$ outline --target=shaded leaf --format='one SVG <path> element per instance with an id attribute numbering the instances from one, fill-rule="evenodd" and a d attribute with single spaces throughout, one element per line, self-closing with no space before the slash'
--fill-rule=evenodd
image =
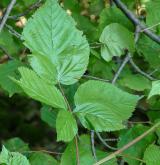
<path id="1" fill-rule="evenodd" d="M 16 72 L 19 66 L 21 66 L 21 63 L 15 60 L 11 60 L 13 61 L 9 61 L 8 63 L 0 64 L 0 86 L 9 93 L 9 96 L 11 96 L 15 93 L 18 93 L 22 91 L 18 85 L 9 78 L 9 77 L 13 76 L 11 77 L 16 77 L 18 76 Z"/>
<path id="2" fill-rule="evenodd" d="M 16 152 L 14 151 L 19 152 L 28 151 L 29 149 L 29 147 L 27 143 L 26 143 L 21 139 L 17 137 L 13 138 L 12 138 L 4 142 L 4 146 L 9 150 L 13 152 L 13 151 Z"/>
<path id="3" fill-rule="evenodd" d="M 56 120 L 58 112 L 56 109 L 52 109 L 52 107 L 48 106 L 43 106 L 41 109 L 40 113 L 41 115 L 41 119 L 49 125 L 50 127 L 55 128 L 56 128 Z"/>
<path id="4" fill-rule="evenodd" d="M 57 159 L 55 159 L 51 156 L 45 153 L 37 152 L 38 153 L 34 153 L 30 156 L 29 160 L 31 165 L 58 165 L 58 162 L 55 160 Z"/>
<path id="5" fill-rule="evenodd" d="M 148 145 L 152 143 L 154 140 L 154 134 L 149 134 L 144 138 L 129 148 L 124 151 L 122 155 L 127 155 L 126 157 L 124 156 L 123 159 L 130 165 L 139 165 L 140 162 L 139 161 L 135 159 L 131 159 L 130 157 L 134 157 L 142 160 L 143 154 Z M 120 139 L 120 141 L 118 143 L 118 147 L 120 148 L 122 147 L 136 138 L 149 129 L 150 128 L 142 125 L 135 125 L 135 126 L 131 128 L 128 131 L 128 129 L 121 132 L 119 137 Z"/>
<path id="6" fill-rule="evenodd" d="M 160 25 L 159 25 L 156 24 L 159 24 L 160 22 L 159 7 L 160 9 L 160 1 L 158 0 L 153 0 L 155 1 L 150 1 L 147 3 L 146 4 L 146 11 L 147 13 L 146 22 L 149 27 L 152 26 L 156 25 L 158 25 L 156 26 L 152 28 L 152 30 L 154 29 L 159 32 L 160 32 Z"/>
<path id="7" fill-rule="evenodd" d="M 138 91 L 144 91 L 145 89 L 149 89 L 151 88 L 151 84 L 149 80 L 142 76 L 138 74 L 133 75 L 131 74 L 125 74 L 124 76 L 120 81 L 121 85 L 122 85 L 131 89 Z"/>
<path id="8" fill-rule="evenodd" d="M 153 41 L 148 37 L 144 35 L 141 35 L 138 41 L 137 45 L 137 49 L 138 53 L 144 56 L 145 60 L 149 63 L 151 68 L 160 68 L 160 45 Z"/>
<path id="9" fill-rule="evenodd" d="M 118 23 L 122 25 L 128 29 L 128 30 L 132 30 L 134 29 L 133 25 L 128 18 L 124 15 L 122 11 L 115 6 L 111 6 L 113 7 L 108 7 L 102 10 L 101 14 L 100 15 L 99 24 L 99 28 L 100 32 L 102 32 L 104 28 L 108 25 L 112 23 Z"/>

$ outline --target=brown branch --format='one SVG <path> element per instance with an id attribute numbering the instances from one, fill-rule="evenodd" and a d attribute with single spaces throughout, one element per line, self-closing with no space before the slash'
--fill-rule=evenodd
<path id="1" fill-rule="evenodd" d="M 149 134 L 154 131 L 155 131 L 156 128 L 160 126 L 160 122 L 157 123 L 145 132 L 130 142 L 124 146 L 120 149 L 116 151 L 108 156 L 102 159 L 93 165 L 99 165 L 110 160 L 114 158 L 118 155 L 122 153 L 124 151 L 132 146 L 144 138 Z"/>
<path id="2" fill-rule="evenodd" d="M 3 29 L 6 22 L 12 9 L 16 2 L 16 0 L 11 0 L 10 4 L 9 4 L 5 13 L 1 20 L 0 25 L 0 34 L 2 30 Z"/>
<path id="3" fill-rule="evenodd" d="M 146 73 L 139 68 L 134 62 L 132 58 L 131 57 L 129 61 L 133 68 L 139 73 L 145 77 L 152 81 L 157 80 L 151 76 L 151 75 Z"/>
<path id="4" fill-rule="evenodd" d="M 160 37 L 151 31 L 145 26 L 147 25 L 142 24 L 138 18 L 126 7 L 124 3 L 121 2 L 121 0 L 113 0 L 116 5 L 132 22 L 135 26 L 139 26 L 141 30 L 143 30 L 142 32 L 145 34 L 154 41 L 158 43 L 159 45 L 160 43 Z"/>
<path id="5" fill-rule="evenodd" d="M 101 133 L 96 132 L 97 136 L 100 140 L 104 146 L 112 150 L 118 150 L 118 148 L 113 147 L 107 144 L 105 139 L 102 138 L 100 134 Z"/>
<path id="6" fill-rule="evenodd" d="M 91 130 L 91 135 L 90 133 L 91 141 L 91 147 L 93 156 L 95 159 L 97 163 L 97 158 L 96 154 L 95 143 L 94 137 L 95 133 L 94 130 Z"/>
<path id="7" fill-rule="evenodd" d="M 123 61 L 118 70 L 114 76 L 112 82 L 112 84 L 116 84 L 115 83 L 120 75 L 126 64 L 127 64 L 131 57 L 129 51 Z"/>

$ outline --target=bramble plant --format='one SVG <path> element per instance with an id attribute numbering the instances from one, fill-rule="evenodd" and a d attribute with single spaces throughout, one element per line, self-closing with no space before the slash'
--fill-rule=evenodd
<path id="1" fill-rule="evenodd" d="M 0 86 L 12 96 L 17 93 L 22 97 L 26 96 L 41 103 L 40 117 L 46 123 L 56 132 L 56 141 L 59 142 L 58 151 L 40 150 L 33 151 L 29 149 L 28 145 L 19 138 L 15 138 L 5 141 L 2 146 L 2 150 L 0 156 L 0 164 L 13 165 L 96 165 L 104 164 L 109 165 L 123 165 L 126 163 L 129 165 L 160 165 L 159 130 L 160 120 L 159 111 L 159 99 L 160 89 L 159 71 L 160 63 L 159 53 L 160 47 L 160 39 L 158 35 L 160 30 L 159 22 L 160 18 L 156 13 L 159 12 L 160 2 L 151 0 L 147 1 L 131 2 L 126 0 L 124 3 L 119 0 L 104 1 L 100 0 L 79 2 L 75 0 L 68 0 L 60 2 L 56 0 L 47 0 L 43 2 L 39 1 L 30 7 L 29 9 L 18 16 L 14 15 L 9 16 L 12 9 L 16 5 L 16 1 L 12 0 L 9 5 L 1 20 L 0 29 L 0 49 L 7 54 L 8 61 L 2 61 L 0 65 Z M 24 26 L 22 34 L 20 34 L 5 22 L 10 19 L 15 19 L 20 17 L 21 24 L 25 18 L 21 19 L 34 8 L 38 8 L 33 15 L 29 18 Z M 18 38 L 21 42 L 15 44 L 13 39 L 9 41 L 13 48 L 7 48 L 7 44 L 5 40 L 5 35 L 14 36 Z M 24 49 L 25 51 L 20 59 L 10 56 L 10 52 L 14 54 L 20 49 Z M 83 17 L 82 7 L 84 5 L 85 11 L 91 12 L 90 16 L 91 20 L 88 19 L 89 15 Z M 14 46 L 23 42 L 25 48 L 21 45 L 15 50 Z M 57 152 L 59 156 L 54 156 Z M 43 135 L 47 138 L 48 135 Z"/>

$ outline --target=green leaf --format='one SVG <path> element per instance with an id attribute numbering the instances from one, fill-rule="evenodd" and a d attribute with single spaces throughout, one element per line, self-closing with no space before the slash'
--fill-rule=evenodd
<path id="1" fill-rule="evenodd" d="M 29 149 L 28 143 L 27 145 L 24 141 L 17 137 L 13 138 L 12 138 L 4 142 L 4 146 L 9 150 L 12 151 L 16 152 L 15 151 L 19 152 L 28 151 Z"/>
<path id="2" fill-rule="evenodd" d="M 3 29 L 1 33 L 0 34 L 0 46 L 4 48 L 8 53 L 9 54 L 13 55 L 12 56 L 17 54 L 20 48 L 20 45 L 17 44 L 13 38 L 13 34 L 12 36 L 8 31 L 9 30 Z"/>
<path id="3" fill-rule="evenodd" d="M 8 164 L 9 162 L 9 151 L 3 146 L 2 150 L 0 154 L 0 164 L 3 163 Z"/>
<path id="4" fill-rule="evenodd" d="M 72 18 L 60 7 L 56 0 L 47 0 L 45 4 L 34 14 L 32 18 L 29 19 L 27 24 L 24 29 L 23 34 L 23 39 L 25 40 L 24 44 L 29 48 L 34 55 L 39 54 L 37 55 L 45 56 L 50 62 L 47 66 L 51 67 L 49 70 L 56 68 L 57 74 L 56 80 L 61 83 L 67 85 L 73 84 L 73 83 L 77 82 L 79 78 L 83 75 L 87 67 L 89 58 L 89 47 L 88 43 L 86 39 L 83 35 L 82 32 L 76 29 L 76 24 Z M 40 64 L 41 68 L 45 66 Z M 44 64 L 47 65 L 48 62 Z"/>
<path id="5" fill-rule="evenodd" d="M 148 37 L 142 34 L 139 39 L 137 45 L 137 49 L 138 53 L 144 56 L 145 60 L 149 63 L 151 68 L 157 68 L 155 69 L 159 68 L 158 69 L 160 68 L 160 45 L 152 40 Z"/>
<path id="6" fill-rule="evenodd" d="M 58 162 L 51 156 L 47 154 L 39 152 L 35 153 L 34 153 L 30 156 L 29 160 L 31 165 L 58 165 Z"/>
<path id="7" fill-rule="evenodd" d="M 26 7 L 27 6 L 31 5 L 37 2 L 35 1 L 37 0 L 26 0 L 28 1 L 23 0 L 22 1 Z"/>
<path id="8" fill-rule="evenodd" d="M 48 83 L 50 83 L 52 85 L 56 84 L 57 82 L 56 83 L 57 73 L 56 68 L 52 62 L 45 56 L 37 55 L 32 55 L 32 56 L 29 60 L 31 65 L 33 69 L 42 79 Z"/>
<path id="9" fill-rule="evenodd" d="M 160 95 L 160 80 L 156 80 L 158 81 L 153 81 L 152 83 L 152 87 L 150 92 L 148 96 L 148 99 L 155 95 Z"/>
<path id="10" fill-rule="evenodd" d="M 146 163 L 146 165 L 160 165 L 160 155 L 159 157 L 160 153 L 160 147 L 156 145 L 151 144 L 153 145 L 148 146 L 144 154 L 144 160 Z"/>
<path id="11" fill-rule="evenodd" d="M 115 66 L 117 66 L 111 61 L 112 62 L 107 62 L 103 60 L 100 59 L 102 58 L 98 59 L 96 57 L 92 57 L 91 59 L 90 57 L 90 64 L 87 70 L 89 71 L 90 75 L 94 75 L 93 76 L 108 80 L 112 80 L 113 78 L 113 70 L 115 70 Z"/>
<path id="12" fill-rule="evenodd" d="M 156 134 L 158 138 L 157 141 L 158 146 L 160 143 L 160 127 L 157 127 L 155 131 Z M 156 115 L 158 116 L 155 116 L 159 119 L 154 120 L 154 124 L 155 122 L 156 124 L 160 122 L 160 118 L 159 117 L 158 118 L 159 114 L 158 115 L 155 113 L 154 115 Z"/>
<path id="13" fill-rule="evenodd" d="M 13 165 L 30 165 L 30 164 L 26 157 L 21 154 L 17 152 L 9 152 L 3 145 L 2 151 L 0 155 L 0 164 Z"/>
<path id="14" fill-rule="evenodd" d="M 55 128 L 56 128 L 56 120 L 58 112 L 56 109 L 52 109 L 52 107 L 48 106 L 43 106 L 41 109 L 40 113 L 41 117 L 42 120 L 47 123 L 50 127 Z"/>
<path id="15" fill-rule="evenodd" d="M 94 159 L 92 155 L 90 140 L 90 137 L 86 135 L 82 135 L 79 140 L 78 147 L 79 147 L 79 151 L 80 165 L 93 165 L 95 163 Z M 73 141 L 69 143 L 63 154 L 61 158 L 61 163 L 59 164 L 64 165 L 77 165 L 76 156 L 76 149 L 75 142 L 73 139 Z"/>
<path id="16" fill-rule="evenodd" d="M 144 91 L 145 89 L 149 89 L 151 88 L 151 84 L 149 80 L 139 74 L 125 74 L 123 78 L 121 79 L 120 80 L 120 84 L 131 89 L 138 91 Z"/>
<path id="17" fill-rule="evenodd" d="M 132 30 L 134 29 L 133 25 L 128 18 L 124 15 L 122 11 L 115 6 L 111 6 L 113 7 L 108 7 L 103 9 L 100 15 L 99 24 L 99 28 L 100 32 L 102 32 L 104 28 L 108 25 L 112 23 L 118 23 L 122 25 L 128 29 L 128 30 Z"/>
<path id="18" fill-rule="evenodd" d="M 146 11 L 147 13 L 146 22 L 149 27 L 152 26 L 156 25 L 158 25 L 156 26 L 152 28 L 152 30 L 154 29 L 158 31 L 159 30 L 160 32 L 160 25 L 159 25 L 156 24 L 159 24 L 160 22 L 159 7 L 160 9 L 160 1 L 158 0 L 153 0 L 155 1 L 150 1 L 147 3 L 146 4 Z"/>
<path id="19" fill-rule="evenodd" d="M 90 1 L 89 10 L 90 14 L 92 14 L 98 16 L 102 10 L 105 6 L 105 3 L 103 1 L 99 0 L 92 0 L 94 1 Z"/>
<path id="20" fill-rule="evenodd" d="M 132 146 L 128 149 L 123 152 L 122 155 L 127 155 L 127 157 L 124 156 L 123 159 L 130 165 L 139 165 L 139 161 L 135 159 L 131 159 L 130 157 L 134 157 L 142 160 L 143 154 L 147 146 L 152 143 L 155 139 L 154 134 L 150 134 Z M 122 147 L 133 140 L 137 137 L 141 135 L 141 134 L 149 129 L 150 128 L 142 125 L 137 125 L 129 129 L 121 131 L 120 136 L 119 135 L 120 141 L 118 143 L 118 148 L 120 148 Z"/>
<path id="21" fill-rule="evenodd" d="M 9 77 L 17 77 L 17 73 L 16 72 L 19 66 L 21 66 L 21 63 L 15 60 L 11 60 L 13 61 L 9 61 L 8 63 L 0 64 L 0 86 L 9 93 L 9 96 L 11 96 L 15 93 L 18 93 L 22 91 L 20 88 L 15 82 L 11 81 Z"/>
<path id="22" fill-rule="evenodd" d="M 90 80 L 79 87 L 75 95 L 75 103 L 76 107 L 74 111 L 75 114 L 77 115 L 81 122 L 84 127 L 89 129 L 93 129 L 99 132 L 104 131 L 113 131 L 118 130 L 124 128 L 123 122 L 129 118 L 132 114 L 139 98 L 139 97 L 128 93 L 123 91 L 119 89 L 113 85 L 112 84 L 98 81 Z"/>
<path id="23" fill-rule="evenodd" d="M 101 55 L 105 61 L 106 59 L 107 63 L 109 61 L 111 61 L 113 56 L 121 56 L 127 48 L 130 52 L 134 52 L 134 36 L 132 32 L 131 32 L 127 29 L 121 25 L 117 23 L 113 23 L 105 27 L 100 37 L 100 41 L 103 45 L 101 47 Z"/>
<path id="24" fill-rule="evenodd" d="M 71 141 L 74 137 L 76 134 L 78 130 L 76 121 L 73 116 L 71 112 L 67 111 L 59 111 L 56 121 L 57 138 L 57 141 L 62 141 L 60 140 L 67 142 L 67 141 Z"/>
<path id="25" fill-rule="evenodd" d="M 19 69 L 20 75 L 21 73 L 21 79 L 18 81 L 19 80 L 15 80 L 21 87 L 27 95 L 34 99 L 43 103 L 51 106 L 55 108 L 62 109 L 66 109 L 66 106 L 65 101 L 62 95 L 58 89 L 55 86 L 48 84 L 42 79 L 33 71 L 29 69 L 24 67 L 20 67 Z"/>

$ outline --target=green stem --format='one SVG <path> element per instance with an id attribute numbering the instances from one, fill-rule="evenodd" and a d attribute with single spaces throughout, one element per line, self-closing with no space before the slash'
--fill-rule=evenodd
<path id="1" fill-rule="evenodd" d="M 76 153 L 77 165 L 80 165 L 79 150 L 78 144 L 78 140 L 77 136 L 74 137 L 76 149 Z M 58 81 L 58 85 L 61 92 L 64 98 L 67 105 L 69 111 L 72 113 L 72 110 L 70 105 L 66 97 L 63 89 L 60 83 Z"/>

